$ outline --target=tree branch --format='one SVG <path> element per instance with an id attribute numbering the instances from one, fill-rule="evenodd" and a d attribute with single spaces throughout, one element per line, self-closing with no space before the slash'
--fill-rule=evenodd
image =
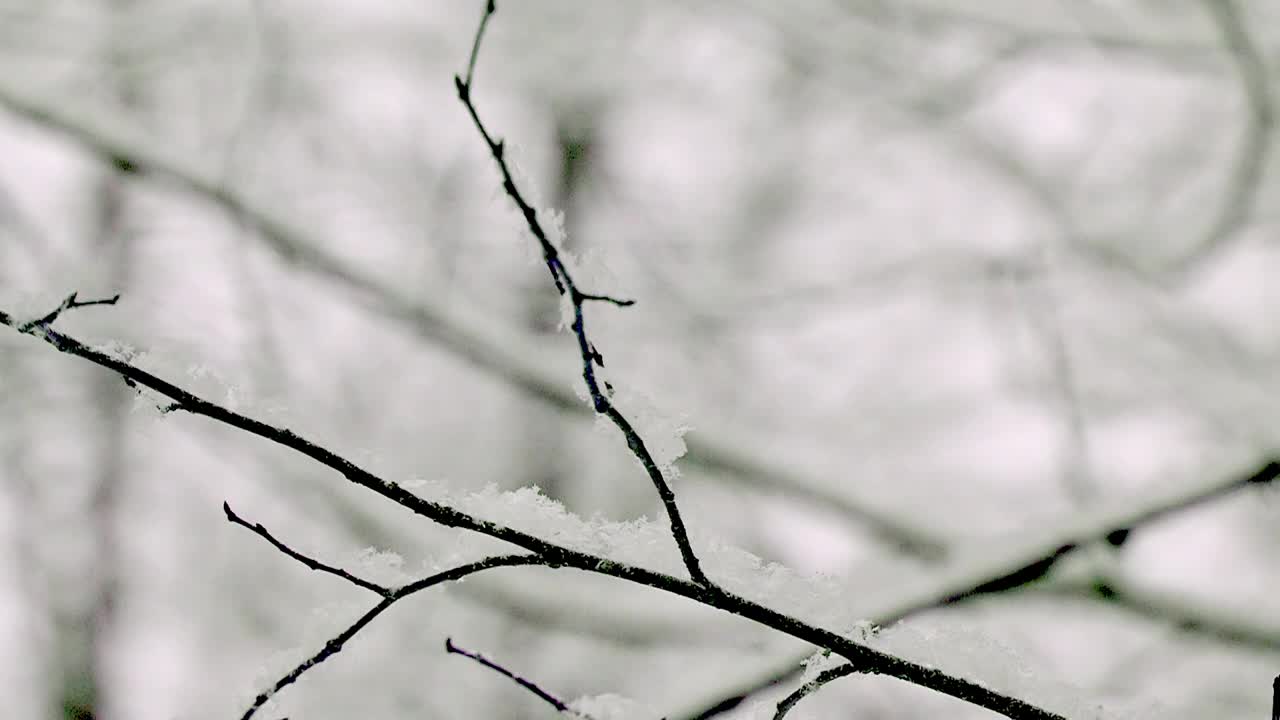
<path id="1" fill-rule="evenodd" d="M 450 654 L 457 654 L 468 658 L 512 680 L 517 684 L 554 707 L 558 712 L 569 713 L 587 720 L 592 720 L 589 716 L 571 709 L 567 703 L 543 689 L 536 684 L 516 674 L 499 664 L 477 653 L 464 649 L 453 644 L 451 638 L 446 638 L 445 644 L 446 652 Z"/>
<path id="2" fill-rule="evenodd" d="M 1250 470 L 1180 488 L 1167 488 L 1155 498 L 1148 494 L 1131 501 L 1088 511 L 1049 526 L 1049 530 L 1025 537 L 981 544 L 967 552 L 961 552 L 954 564 L 915 584 L 899 583 L 897 595 L 883 601 L 864 603 L 858 611 L 877 625 L 888 626 L 929 609 L 976 599 L 985 595 L 1013 590 L 1044 577 L 1055 563 L 1078 547 L 1123 536 L 1139 527 L 1243 489 L 1273 483 L 1280 475 L 1280 460 L 1268 458 Z M 740 685 L 713 696 L 699 709 L 682 716 L 688 720 L 708 720 L 739 705 L 748 697 L 797 675 L 811 651 L 778 660 L 777 669 L 744 687 Z M 1219 632 L 1228 628 L 1219 624 Z"/>
<path id="3" fill-rule="evenodd" d="M 371 312 L 394 321 L 424 339 L 435 342 L 473 366 L 503 380 L 529 396 L 567 413 L 584 414 L 590 411 L 547 367 L 535 360 L 539 354 L 522 341 L 519 334 L 489 317 L 410 295 L 353 268 L 306 240 L 304 232 L 178 157 L 155 149 L 155 144 L 126 129 L 108 125 L 102 113 L 85 107 L 74 111 L 75 101 L 42 102 L 0 82 L 0 104 L 19 117 L 63 134 L 104 163 L 127 161 L 140 178 L 167 182 L 191 196 L 208 203 L 255 231 L 262 244 L 282 261 L 345 287 Z M 729 438 L 694 432 L 684 438 L 689 449 L 682 462 L 701 468 L 717 479 L 728 478 L 764 493 L 780 493 L 842 515 L 894 549 L 934 562 L 945 553 L 946 540 L 935 532 L 884 511 L 869 499 L 850 497 L 848 490 L 855 483 L 837 483 L 800 473 L 778 459 Z"/>
<path id="4" fill-rule="evenodd" d="M 602 390 L 596 369 L 605 367 L 603 357 L 590 340 L 585 327 L 584 306 L 587 301 L 606 301 L 624 308 L 634 301 L 616 299 L 580 290 L 558 249 L 550 239 L 538 219 L 537 212 L 521 194 L 505 158 L 503 140 L 494 140 L 480 118 L 472 98 L 472 75 L 476 58 L 488 20 L 496 10 L 493 0 L 486 0 L 485 12 L 475 35 L 467 77 L 454 76 L 457 93 L 487 146 L 501 173 L 504 190 L 521 212 L 530 231 L 537 240 L 556 289 L 571 301 L 574 318 L 571 327 L 577 340 L 582 366 L 582 376 L 588 390 L 595 412 L 608 418 L 622 433 L 629 448 L 644 468 L 656 490 L 668 516 L 672 534 L 687 570 L 695 583 L 709 587 L 713 583 L 705 574 L 691 542 L 674 494 L 667 479 L 642 438 L 631 423 L 611 401 L 612 391 Z"/>
<path id="5" fill-rule="evenodd" d="M 402 598 L 436 585 L 457 580 L 484 570 L 500 567 L 547 565 L 545 559 L 532 555 L 504 555 L 495 556 L 440 572 L 391 591 L 383 596 L 382 600 L 345 629 L 327 641 L 321 649 L 296 666 L 274 683 L 272 687 L 258 695 L 240 719 L 249 720 L 279 691 L 295 682 L 307 671 L 339 653 L 356 634 Z"/>
<path id="6" fill-rule="evenodd" d="M 74 338 L 45 325 L 27 331 L 62 352 L 74 355 L 117 373 L 139 386 L 147 387 L 173 400 L 173 409 L 201 415 L 288 448 L 339 472 L 354 484 L 374 492 L 411 511 L 444 526 L 470 530 L 523 547 L 538 556 L 537 563 L 551 567 L 569 567 L 659 589 L 737 615 L 842 656 L 870 674 L 885 674 L 1011 717 L 1026 720 L 1062 720 L 1062 716 L 968 680 L 860 644 L 844 636 L 797 619 L 714 585 L 704 585 L 552 543 L 514 528 L 478 518 L 454 508 L 420 498 L 395 483 L 376 476 L 347 459 L 284 428 L 264 423 L 202 398 L 129 363 L 88 346 Z M 385 608 L 386 599 L 331 642 L 340 645 Z M 299 674 L 335 651 L 318 654 L 294 671 Z M 0 309 L 0 324 L 16 328 L 22 324 Z M 298 677 L 284 677 L 266 698 Z"/>
<path id="7" fill-rule="evenodd" d="M 859 672 L 853 664 L 844 664 L 837 667 L 824 670 L 816 677 L 791 693 L 778 703 L 773 720 L 783 720 L 799 701 L 818 690 L 825 685 L 835 680 Z"/>

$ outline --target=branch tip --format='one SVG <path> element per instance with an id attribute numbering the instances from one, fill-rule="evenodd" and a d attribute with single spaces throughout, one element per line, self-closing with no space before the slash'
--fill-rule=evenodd
<path id="1" fill-rule="evenodd" d="M 73 291 L 53 310 L 44 316 L 19 325 L 16 329 L 20 332 L 28 334 L 37 328 L 46 328 L 54 322 L 63 312 L 82 307 L 98 305 L 115 305 L 122 296 L 118 293 L 111 297 L 82 301 L 78 300 L 78 291 Z"/>

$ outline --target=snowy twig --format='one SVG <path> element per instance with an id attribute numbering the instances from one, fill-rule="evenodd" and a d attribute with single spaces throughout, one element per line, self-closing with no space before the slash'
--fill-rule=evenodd
<path id="1" fill-rule="evenodd" d="M 497 327 L 491 319 L 466 313 L 426 297 L 415 296 L 358 269 L 323 249 L 289 222 L 218 179 L 212 179 L 186 159 L 162 151 L 133 132 L 109 124 L 109 116 L 85 108 L 74 110 L 65 98 L 56 103 L 35 100 L 0 80 L 0 106 L 28 121 L 70 137 L 86 152 L 114 166 L 125 160 L 144 179 L 161 182 L 210 205 L 253 230 L 261 245 L 284 263 L 346 288 L 364 308 L 396 323 L 533 398 L 567 413 L 590 412 L 575 395 L 534 359 L 537 355 L 511 329 Z M 764 493 L 777 494 L 840 514 L 896 550 L 936 562 L 945 551 L 945 540 L 932 530 L 878 509 L 875 502 L 851 496 L 849 485 L 809 475 L 739 442 L 695 431 L 684 438 L 689 450 L 683 461 L 708 471 L 708 476 L 739 484 Z"/>
<path id="2" fill-rule="evenodd" d="M 791 693 L 778 703 L 773 720 L 782 720 L 798 702 L 807 696 L 815 692 L 826 684 L 835 680 L 858 672 L 857 667 L 851 664 L 844 664 L 837 667 L 824 670 L 813 679 Z"/>
<path id="3" fill-rule="evenodd" d="M 629 447 L 645 469 L 655 487 L 668 515 L 673 537 L 678 547 L 687 570 L 695 583 L 711 588 L 712 582 L 704 573 L 693 547 L 669 482 L 643 440 L 627 418 L 616 408 L 600 385 L 596 368 L 605 366 L 603 357 L 589 339 L 585 328 L 584 305 L 589 301 L 605 302 L 619 306 L 628 306 L 634 302 L 586 292 L 579 289 L 556 247 L 549 238 L 537 216 L 537 211 L 526 200 L 517 186 L 506 160 L 504 141 L 494 139 L 481 120 L 472 98 L 474 64 L 487 22 L 496 10 L 493 0 L 486 0 L 485 11 L 476 32 L 466 78 L 454 76 L 458 97 L 464 105 L 498 166 L 506 193 L 519 208 L 530 231 L 537 240 L 556 289 L 571 301 L 574 318 L 571 327 L 576 337 L 583 368 L 582 374 L 595 412 L 608 418 L 623 434 Z"/>
<path id="4" fill-rule="evenodd" d="M 488 569 L 503 567 L 548 565 L 547 560 L 537 555 L 517 554 L 493 556 L 433 574 L 425 578 L 397 587 L 386 586 L 359 578 L 348 571 L 324 563 L 293 549 L 275 537 L 260 523 L 250 523 L 239 516 L 224 502 L 223 509 L 228 521 L 246 528 L 263 538 L 284 554 L 298 561 L 313 570 L 321 571 L 343 579 L 353 585 L 378 594 L 383 599 L 350 625 L 325 643 L 322 648 L 280 678 L 270 689 L 259 694 L 240 719 L 248 720 L 281 689 L 297 681 L 305 672 L 340 652 L 347 642 L 379 615 L 404 598 L 442 583 L 451 582 Z"/>
<path id="5" fill-rule="evenodd" d="M 336 471 L 352 482 L 441 525 L 474 531 L 530 550 L 535 556 L 511 555 L 508 563 L 572 568 L 616 578 L 671 593 L 752 621 L 821 648 L 828 649 L 874 674 L 883 674 L 945 694 L 1010 717 L 1031 720 L 1061 720 L 1061 716 L 960 677 L 870 648 L 842 635 L 805 622 L 715 586 L 702 585 L 659 572 L 562 546 L 508 526 L 487 521 L 443 504 L 428 501 L 285 428 L 258 421 L 185 390 L 130 363 L 93 348 L 75 338 L 46 326 L 41 333 L 29 332 L 61 351 L 82 358 L 174 400 L 178 410 L 206 417 L 296 451 Z M 387 598 L 325 647 L 342 644 L 393 601 Z M 322 651 L 280 681 L 267 697 L 295 680 L 300 673 L 337 650 Z M 436 584 L 482 568 L 472 564 L 417 583 Z M 20 323 L 0 309 L 0 324 L 16 328 Z M 397 591 L 405 594 L 414 584 Z"/>
<path id="6" fill-rule="evenodd" d="M 405 597 L 439 584 L 454 581 L 491 568 L 538 565 L 547 565 L 545 559 L 532 555 L 503 555 L 494 556 L 446 570 L 389 591 L 382 600 L 345 629 L 327 641 L 323 648 L 296 666 L 282 677 L 269 689 L 259 694 L 240 719 L 248 720 L 254 716 L 259 709 L 283 688 L 295 682 L 308 670 L 340 652 L 348 641 L 378 616 Z"/>

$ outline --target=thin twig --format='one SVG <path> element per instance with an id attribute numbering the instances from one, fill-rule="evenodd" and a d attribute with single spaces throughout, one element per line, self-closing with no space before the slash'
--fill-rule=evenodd
<path id="1" fill-rule="evenodd" d="M 462 648 L 452 643 L 451 638 L 446 638 L 445 645 L 446 653 L 462 655 L 510 679 L 554 707 L 559 712 L 569 712 L 580 717 L 590 720 L 590 716 L 571 709 L 567 703 L 543 689 L 533 682 L 516 674 L 499 664 L 479 654 Z"/>
<path id="2" fill-rule="evenodd" d="M 853 664 L 844 664 L 837 667 L 824 670 L 816 677 L 791 693 L 778 703 L 773 720 L 782 720 L 798 702 L 827 684 L 835 680 L 859 672 Z"/>
<path id="3" fill-rule="evenodd" d="M 342 578 L 351 584 L 368 590 L 384 597 L 389 597 L 395 593 L 393 589 L 358 577 L 345 570 L 319 561 L 295 550 L 276 538 L 260 523 L 251 524 L 235 513 L 225 500 L 222 507 L 229 522 L 243 526 L 266 540 L 282 553 L 296 560 L 312 570 L 323 572 Z"/>
<path id="4" fill-rule="evenodd" d="M 269 689 L 258 695 L 240 719 L 248 720 L 254 716 L 260 708 L 282 689 L 297 681 L 305 672 L 341 652 L 347 642 L 377 617 L 403 598 L 438 584 L 454 581 L 490 568 L 538 565 L 547 565 L 546 560 L 535 555 L 505 555 L 491 557 L 434 574 L 393 591 L 349 626 L 326 642 L 322 648 L 284 675 Z"/>
<path id="5" fill-rule="evenodd" d="M 475 38 L 472 45 L 470 56 L 468 63 L 465 84 L 469 86 L 472 82 L 480 45 L 481 41 L 489 20 L 496 12 L 496 5 L 494 0 L 488 0 L 480 21 Z"/>
<path id="6" fill-rule="evenodd" d="M 16 329 L 22 333 L 29 333 L 38 327 L 51 325 L 63 312 L 78 308 L 97 305 L 113 305 L 117 303 L 121 296 L 117 294 L 109 298 L 84 301 L 78 300 L 78 293 L 72 292 L 58 307 L 40 318 L 34 319 L 20 325 Z"/>
<path id="7" fill-rule="evenodd" d="M 583 367 L 582 374 L 596 412 L 607 417 L 623 434 L 628 446 L 640 462 L 654 485 L 668 516 L 673 537 L 678 547 L 687 570 L 695 583 L 709 587 L 713 584 L 705 574 L 694 550 L 675 497 L 667 479 L 642 438 L 631 423 L 614 405 L 600 386 L 595 367 L 604 365 L 602 356 L 590 341 L 585 328 L 584 305 L 587 301 L 605 301 L 621 307 L 630 305 L 634 302 L 581 291 L 537 217 L 537 211 L 525 199 L 518 188 L 505 158 L 503 141 L 494 139 L 481 120 L 472 98 L 471 72 L 488 20 L 495 10 L 492 0 L 486 0 L 486 9 L 475 36 L 467 78 L 454 76 L 457 92 L 501 172 L 504 190 L 517 206 L 525 218 L 527 226 L 538 242 L 555 287 L 562 295 L 567 294 L 572 304 L 574 317 L 571 327 L 576 336 Z"/>

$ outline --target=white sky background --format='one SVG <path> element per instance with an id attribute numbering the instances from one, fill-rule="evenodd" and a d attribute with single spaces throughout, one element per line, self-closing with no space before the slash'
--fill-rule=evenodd
<path id="1" fill-rule="evenodd" d="M 927 2 L 580 3 L 502 2 L 480 55 L 476 101 L 542 207 L 554 200 L 560 163 L 556 126 L 590 125 L 597 141 L 568 213 L 589 289 L 638 299 L 633 309 L 591 308 L 591 331 L 620 384 L 648 396 L 661 414 L 741 446 L 960 543 L 1033 528 L 1121 496 L 1250 468 L 1276 445 L 1280 298 L 1270 154 L 1250 213 L 1203 256 L 1249 118 L 1237 67 L 1203 3 Z M 531 332 L 528 306 L 551 286 L 452 87 L 469 49 L 480 3 L 38 3 L 0 3 L 0 90 L 26 94 L 198 169 L 307 232 L 304 239 L 399 292 L 450 311 L 571 387 L 580 379 L 571 337 Z M 118 624 L 109 632 L 105 720 L 237 717 L 245 700 L 369 604 L 360 594 L 299 567 L 222 518 L 221 501 L 323 559 L 354 562 L 362 547 L 391 545 L 411 570 L 456 548 L 455 534 L 428 529 L 267 444 L 186 416 L 157 417 L 145 402 L 116 416 L 117 436 L 99 427 L 102 375 L 12 332 L 0 338 L 0 692 L 22 717 L 43 718 L 94 598 L 96 538 L 89 509 L 109 437 L 125 447 L 113 523 L 120 537 Z M 39 312 L 70 291 L 125 294 L 119 307 L 82 310 L 59 323 L 93 341 L 118 341 L 146 353 L 141 364 L 323 442 L 394 479 L 435 479 L 461 490 L 522 485 L 532 464 L 557 468 L 570 509 L 627 520 L 661 511 L 616 435 L 542 408 L 441 340 L 429 341 L 368 309 L 357 292 L 282 259 L 232 218 L 162 182 L 125 181 L 124 227 L 109 241 L 93 217 L 103 172 L 61 135 L 0 111 L 0 309 Z M 660 713 L 696 706 L 795 650 L 785 642 L 636 589 L 518 570 L 411 600 L 281 697 L 281 709 L 263 717 L 549 717 L 550 710 L 486 670 L 442 652 L 443 637 L 486 651 L 567 697 L 614 692 L 643 699 Z M 1009 663 L 1028 670 L 1049 703 L 1059 681 L 1120 716 L 1157 703 L 1162 718 L 1264 717 L 1277 657 L 1186 634 L 1098 603 L 1017 594 L 921 618 L 922 627 L 962 627 L 1000 648 L 958 670 Z M 1139 532 L 1117 561 L 1129 578 L 1276 628 L 1276 500 L 1250 491 Z M 685 467 L 675 489 L 697 528 L 796 569 L 847 578 L 850 597 L 893 589 L 883 549 L 836 512 Z M 790 717 L 969 717 L 952 701 L 872 677 L 830 686 Z M 1269 2 L 1243 3 L 1244 26 L 1269 63 L 1280 39 Z M 1073 500 L 1072 476 L 1096 489 Z"/>

